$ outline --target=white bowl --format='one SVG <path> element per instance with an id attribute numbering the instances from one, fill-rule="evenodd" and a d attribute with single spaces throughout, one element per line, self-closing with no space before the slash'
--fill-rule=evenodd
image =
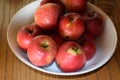
<path id="1" fill-rule="evenodd" d="M 112 56 L 116 47 L 117 41 L 117 34 L 113 23 L 109 17 L 101 10 L 92 4 L 90 3 L 88 3 L 88 6 L 89 8 L 94 10 L 98 12 L 103 15 L 103 16 L 105 20 L 105 25 L 104 30 L 97 40 L 96 41 L 97 49 L 96 54 L 91 60 L 86 62 L 85 66 L 80 70 L 76 72 L 65 73 L 60 71 L 57 67 L 54 61 L 50 66 L 46 67 L 38 67 L 34 65 L 30 62 L 29 61 L 27 57 L 25 52 L 24 52 L 19 48 L 16 40 L 16 36 L 18 31 L 23 25 L 29 24 L 34 21 L 33 17 L 34 18 L 33 14 L 34 16 L 34 11 L 36 10 L 39 5 L 39 3 L 41 0 L 37 1 L 35 1 L 27 5 L 18 11 L 12 19 L 9 25 L 7 32 L 7 39 L 10 47 L 15 55 L 23 62 L 29 66 L 39 71 L 40 71 L 56 75 L 67 75 L 65 76 L 72 75 L 77 75 L 87 73 L 99 68 L 100 67 L 104 65 Z"/>

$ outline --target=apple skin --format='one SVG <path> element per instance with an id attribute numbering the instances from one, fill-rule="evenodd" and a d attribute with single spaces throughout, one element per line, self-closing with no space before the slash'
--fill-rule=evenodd
<path id="1" fill-rule="evenodd" d="M 53 3 L 57 4 L 61 7 L 62 11 L 62 14 L 66 13 L 65 12 L 65 6 L 62 2 L 61 0 L 42 0 L 40 4 L 40 6 L 41 6 L 47 3 Z"/>
<path id="2" fill-rule="evenodd" d="M 104 21 L 103 16 L 98 13 L 94 11 L 88 11 L 83 17 L 83 18 L 85 22 L 86 27 L 85 32 L 85 34 L 89 35 L 94 38 L 98 37 L 102 32 L 104 27 L 103 28 L 103 23 Z"/>
<path id="3" fill-rule="evenodd" d="M 61 9 L 60 6 L 54 3 L 49 3 L 45 4 L 39 7 L 35 12 L 34 17 L 35 23 L 37 23 L 42 29 L 47 30 L 54 29 L 52 28 L 56 27 L 57 23 L 58 23 L 58 19 L 59 19 L 61 13 Z"/>
<path id="4" fill-rule="evenodd" d="M 17 36 L 17 40 L 18 44 L 22 50 L 23 49 L 25 51 L 27 51 L 29 45 L 31 41 L 35 36 L 40 35 L 43 33 L 41 28 L 35 23 L 31 24 L 29 24 L 24 26 L 18 31 Z"/>
<path id="5" fill-rule="evenodd" d="M 59 32 L 62 37 L 67 40 L 76 40 L 77 39 L 83 34 L 84 30 L 84 23 L 80 15 L 76 13 L 67 13 L 61 17 L 59 23 Z"/>
<path id="6" fill-rule="evenodd" d="M 64 42 L 66 41 L 62 38 L 61 37 L 59 34 L 53 34 L 49 36 L 56 42 L 57 46 L 58 47 Z"/>
<path id="7" fill-rule="evenodd" d="M 87 35 L 84 35 L 81 39 L 81 43 L 80 44 L 82 47 L 84 51 L 86 56 L 86 60 L 88 61 L 88 60 L 92 59 L 92 58 L 96 53 L 96 46 L 95 42 L 93 38 Z"/>
<path id="8" fill-rule="evenodd" d="M 65 6 L 68 11 L 78 13 L 84 13 L 86 9 L 87 1 L 85 0 L 61 0 Z"/>
<path id="9" fill-rule="evenodd" d="M 85 64 L 86 62 L 86 57 L 84 51 L 81 46 L 77 43 L 72 41 L 68 41 L 68 42 L 63 43 L 59 48 L 57 53 L 55 61 L 56 61 L 56 63 L 61 70 L 61 71 L 66 72 L 72 72 L 80 70 Z"/>
<path id="10" fill-rule="evenodd" d="M 57 51 L 57 46 L 55 42 L 51 37 L 44 35 L 38 35 L 40 36 L 35 36 L 37 37 L 33 38 L 28 48 L 27 52 L 28 58 L 34 65 L 39 66 L 46 66 L 52 63 L 55 58 Z"/>

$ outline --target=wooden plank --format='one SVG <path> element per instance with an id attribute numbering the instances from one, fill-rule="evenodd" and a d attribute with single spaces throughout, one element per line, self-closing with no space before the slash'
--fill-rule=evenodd
<path id="1" fill-rule="evenodd" d="M 119 36 L 120 32 L 120 25 L 119 27 L 120 23 L 120 17 L 116 16 L 120 14 L 120 4 L 119 6 L 120 1 L 118 1 L 116 0 L 116 4 L 117 4 L 115 8 L 115 11 L 113 12 L 113 16 L 111 17 L 114 22 L 117 33 L 118 37 L 118 42 L 115 52 L 114 56 L 115 55 L 116 62 L 118 66 L 119 69 L 118 70 L 120 73 L 120 49 L 119 51 L 120 47 L 120 43 L 119 42 L 120 38 L 120 34 Z"/>
<path id="2" fill-rule="evenodd" d="M 9 17 L 9 13 L 7 12 L 9 12 L 7 8 L 5 6 L 5 0 L 0 1 L 2 2 L 1 7 L 1 9 L 0 16 L 2 16 L 0 20 L 1 21 L 0 24 L 0 79 L 3 80 L 4 80 L 6 76 L 6 71 L 5 73 L 6 69 L 6 62 L 7 58 L 6 60 L 7 50 L 7 40 L 5 36 L 7 35 L 6 32 L 7 32 L 7 28 Z"/>
<path id="3" fill-rule="evenodd" d="M 12 80 L 16 80 L 20 77 L 18 76 L 19 74 L 17 72 L 17 68 L 19 67 L 16 67 L 20 65 L 17 64 L 17 56 L 16 58 L 14 54 L 13 60 L 13 64 L 12 75 Z"/>
<path id="4" fill-rule="evenodd" d="M 0 22 L 0 32 L 1 30 L 2 24 L 4 19 L 3 18 L 3 14 L 4 16 L 3 12 L 4 8 L 4 4 L 0 4 L 0 19 L 1 17 Z M 1 0 L 1 3 L 5 2 L 3 1 L 5 0 Z"/>
<path id="5" fill-rule="evenodd" d="M 6 71 L 4 72 L 6 72 L 5 76 L 5 80 L 12 80 L 13 76 L 12 73 L 13 75 L 13 64 L 12 66 L 13 62 L 13 57 L 14 57 L 12 53 L 13 52 L 8 52 L 6 58 Z M 9 49 L 8 48 L 8 50 L 9 50 Z"/>
<path id="6" fill-rule="evenodd" d="M 85 77 L 87 77 L 87 80 L 97 80 L 97 76 L 96 72 L 98 71 L 94 71 L 90 73 L 87 73 L 89 74 Z"/>
<path id="7" fill-rule="evenodd" d="M 115 57 L 114 55 L 110 62 L 109 64 L 108 62 L 108 68 L 110 75 L 110 79 L 113 80 L 120 80 L 120 74 L 119 67 L 116 62 Z"/>
<path id="8" fill-rule="evenodd" d="M 105 65 L 101 68 L 100 69 L 97 73 L 98 80 L 110 80 L 110 78 L 108 70 L 107 65 Z"/>

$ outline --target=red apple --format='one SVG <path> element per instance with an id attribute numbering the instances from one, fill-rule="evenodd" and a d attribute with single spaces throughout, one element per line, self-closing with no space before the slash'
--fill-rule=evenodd
<path id="1" fill-rule="evenodd" d="M 56 55 L 57 51 L 57 47 L 55 41 L 50 37 L 45 35 L 41 35 L 39 36 L 35 36 L 37 37 L 33 38 L 28 48 L 27 52 L 28 58 L 34 65 L 39 66 L 44 66 L 48 65 L 52 63 Z"/>
<path id="2" fill-rule="evenodd" d="M 52 0 L 41 0 L 40 5 L 41 6 L 47 3 L 51 3 Z"/>
<path id="3" fill-rule="evenodd" d="M 65 7 L 63 3 L 62 4 L 61 0 L 42 0 L 40 4 L 40 6 L 41 6 L 47 3 L 53 3 L 57 4 L 61 7 L 62 11 L 63 14 L 65 11 Z"/>
<path id="4" fill-rule="evenodd" d="M 88 1 L 84 0 L 61 0 L 67 9 L 68 11 L 72 12 L 83 13 L 86 9 L 86 4 L 87 6 L 86 2 Z"/>
<path id="5" fill-rule="evenodd" d="M 35 23 L 27 25 L 26 25 L 21 28 L 18 32 L 17 36 L 17 40 L 18 44 L 20 47 L 21 48 L 25 51 L 27 50 L 30 43 L 33 38 L 38 35 L 42 34 L 42 29 Z"/>
<path id="6" fill-rule="evenodd" d="M 53 34 L 49 36 L 56 42 L 58 48 L 64 41 L 62 37 L 61 39 L 61 36 L 57 34 Z"/>
<path id="7" fill-rule="evenodd" d="M 61 36 L 67 40 L 74 40 L 78 38 L 83 34 L 84 30 L 84 23 L 80 15 L 76 13 L 67 13 L 61 17 L 59 23 L 59 32 Z"/>
<path id="8" fill-rule="evenodd" d="M 102 32 L 103 30 L 103 23 L 104 21 L 102 15 L 101 15 L 98 13 L 94 11 L 90 11 L 86 13 L 83 18 L 84 18 L 84 19 L 86 26 L 85 33 L 89 35 L 94 38 L 98 37 Z"/>
<path id="9" fill-rule="evenodd" d="M 79 47 L 79 44 L 75 42 L 71 41 L 69 41 L 64 43 L 59 47 L 58 52 L 55 60 L 56 62 L 56 63 L 61 70 L 65 72 L 72 72 L 80 70 L 84 65 L 86 61 L 86 57 L 84 51 L 80 45 Z"/>
<path id="10" fill-rule="evenodd" d="M 54 26 L 55 28 L 58 22 L 58 19 L 61 13 L 61 9 L 60 6 L 54 3 L 48 3 L 46 4 L 45 4 L 39 7 L 36 11 L 34 15 L 35 19 L 35 22 L 42 28 L 46 30 L 49 30 L 54 28 Z"/>
<path id="11" fill-rule="evenodd" d="M 81 40 L 81 44 L 80 44 L 82 47 L 85 53 L 86 57 L 87 60 L 93 59 L 91 58 L 95 55 L 96 51 L 96 45 L 94 39 L 87 35 L 84 35 Z"/>

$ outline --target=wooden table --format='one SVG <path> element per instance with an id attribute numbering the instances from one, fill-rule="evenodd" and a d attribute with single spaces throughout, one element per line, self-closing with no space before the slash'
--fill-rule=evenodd
<path id="1" fill-rule="evenodd" d="M 107 63 L 102 67 L 94 71 L 87 74 L 75 76 L 71 76 L 67 77 L 63 76 L 57 76 L 48 74 L 38 71 L 34 69 L 33 69 L 22 62 L 14 55 L 9 46 L 7 42 L 7 36 L 6 38 L 8 25 L 11 19 L 16 12 L 21 8 L 27 4 L 35 0 L 0 0 L 0 80 L 120 80 L 120 49 L 119 51 L 120 45 L 120 41 L 119 43 L 120 35 L 120 0 L 91 0 L 91 2 L 92 2 L 99 7 L 108 14 L 114 23 L 118 34 L 118 43 L 116 48 L 115 53 L 108 63 Z"/>

